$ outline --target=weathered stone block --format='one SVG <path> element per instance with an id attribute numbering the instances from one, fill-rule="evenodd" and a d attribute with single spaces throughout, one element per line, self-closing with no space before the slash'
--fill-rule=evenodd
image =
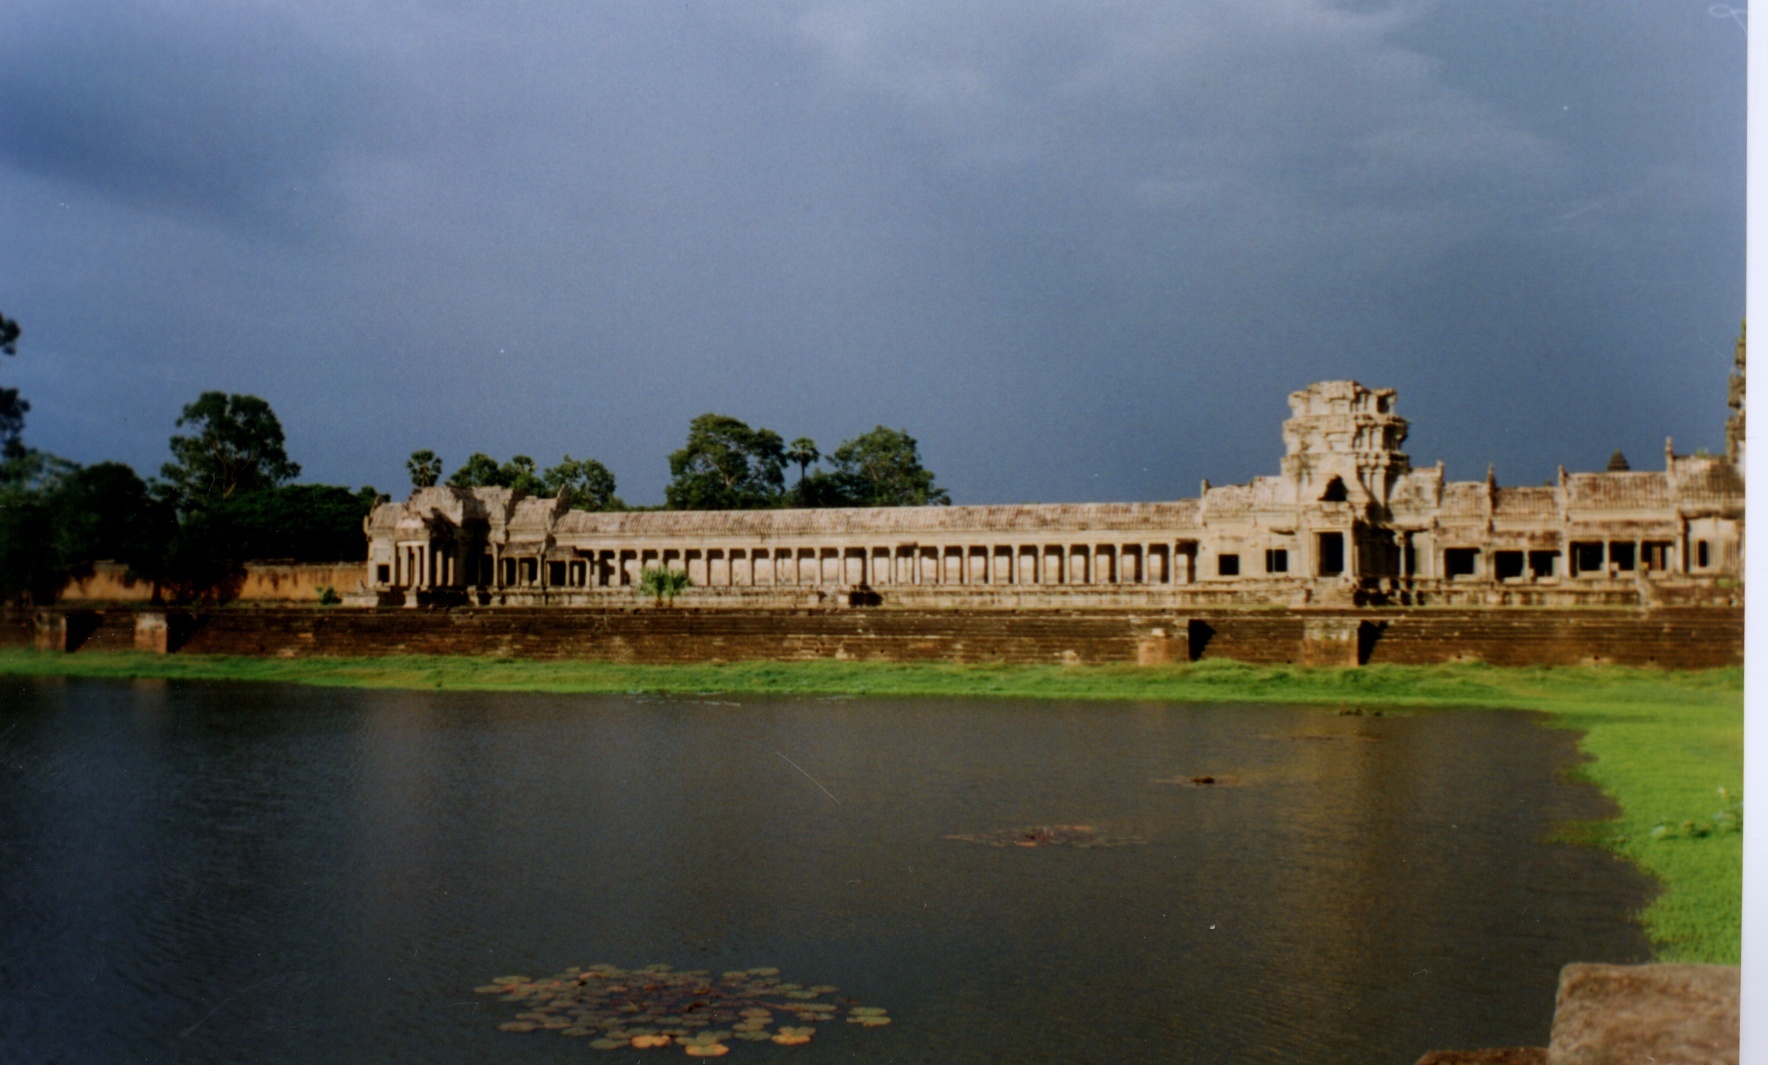
<path id="1" fill-rule="evenodd" d="M 1730 966 L 1662 964 L 1628 966 L 1574 963 L 1562 969 L 1548 1059 L 1549 1065 L 1630 1065 L 1655 1062 L 1659 1065 L 1736 1065 L 1739 1059 L 1740 969 Z"/>
<path id="2" fill-rule="evenodd" d="M 1174 629 L 1161 627 L 1152 629 L 1136 638 L 1136 660 L 1138 665 L 1157 665 L 1189 661 L 1187 648 L 1186 629 L 1182 627 Z"/>
<path id="3" fill-rule="evenodd" d="M 161 654 L 167 654 L 170 650 L 170 625 L 166 614 L 157 612 L 145 612 L 135 615 L 133 645 L 135 650 Z"/>
<path id="4" fill-rule="evenodd" d="M 1304 623 L 1300 660 L 1303 665 L 1339 666 L 1360 666 L 1359 643 L 1359 620 L 1352 618 L 1329 618 L 1307 619 Z"/>

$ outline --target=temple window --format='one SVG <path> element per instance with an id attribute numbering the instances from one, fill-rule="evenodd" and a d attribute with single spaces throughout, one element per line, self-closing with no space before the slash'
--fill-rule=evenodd
<path id="1" fill-rule="evenodd" d="M 1479 554 L 1478 549 L 1466 548 L 1451 548 L 1444 551 L 1445 577 L 1451 578 L 1475 576 Z"/>
<path id="2" fill-rule="evenodd" d="M 1288 573 L 1288 553 L 1286 549 L 1266 549 L 1265 554 L 1265 567 L 1267 573 Z"/>
<path id="3" fill-rule="evenodd" d="M 1558 551 L 1546 550 L 1528 551 L 1528 564 L 1531 575 L 1537 579 L 1554 576 L 1557 567 Z"/>
<path id="4" fill-rule="evenodd" d="M 1701 540 L 1696 542 L 1696 564 L 1698 568 L 1704 569 L 1709 567 L 1710 563 L 1709 541 Z"/>
<path id="5" fill-rule="evenodd" d="M 1523 551 L 1496 551 L 1493 557 L 1493 569 L 1494 577 L 1499 580 L 1518 579 L 1524 575 L 1524 567 L 1525 557 Z"/>
<path id="6" fill-rule="evenodd" d="M 1217 557 L 1218 567 L 1218 575 L 1225 577 L 1238 576 L 1240 572 L 1240 558 L 1238 554 L 1222 554 Z"/>
<path id="7" fill-rule="evenodd" d="M 1344 572 L 1344 534 L 1337 532 L 1317 534 L 1319 576 L 1337 576 Z"/>
<path id="8" fill-rule="evenodd" d="M 1591 572 L 1602 573 L 1605 569 L 1605 557 L 1604 544 L 1600 542 L 1573 542 L 1570 547 L 1574 575 Z"/>
<path id="9" fill-rule="evenodd" d="M 376 578 L 378 583 L 383 584 L 389 584 L 391 579 L 391 568 L 389 564 L 379 564 L 376 568 Z"/>
<path id="10" fill-rule="evenodd" d="M 1628 541 L 1614 541 L 1609 543 L 1609 558 L 1617 570 L 1629 572 L 1634 571 L 1636 558 L 1635 543 Z"/>

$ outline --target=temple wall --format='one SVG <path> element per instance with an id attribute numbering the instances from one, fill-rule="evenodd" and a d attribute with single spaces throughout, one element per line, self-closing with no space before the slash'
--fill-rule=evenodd
<path id="1" fill-rule="evenodd" d="M 767 611 L 484 609 L 388 611 L 306 608 L 241 607 L 204 612 L 161 612 L 120 609 L 0 613 L 0 643 L 84 652 L 133 649 L 293 657 L 446 654 L 652 663 L 816 659 L 953 662 L 1152 664 L 1222 658 L 1252 662 L 1333 665 L 1478 661 L 1507 666 L 1607 663 L 1675 668 L 1701 668 L 1742 664 L 1743 611 L 1733 607 L 1618 609 L 1263 610 L 970 612 L 825 610 Z"/>
<path id="2" fill-rule="evenodd" d="M 364 583 L 365 569 L 362 562 L 304 564 L 255 562 L 246 564 L 244 578 L 233 598 L 256 602 L 318 602 L 320 588 L 331 587 L 341 594 L 354 592 Z M 145 602 L 151 600 L 152 586 L 145 582 L 131 582 L 126 579 L 126 566 L 112 562 L 97 562 L 90 577 L 71 582 L 63 591 L 61 598 L 64 602 Z"/>

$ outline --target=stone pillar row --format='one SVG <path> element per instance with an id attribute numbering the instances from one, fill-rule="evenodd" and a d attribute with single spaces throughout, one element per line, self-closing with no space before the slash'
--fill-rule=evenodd
<path id="1" fill-rule="evenodd" d="M 1007 543 L 919 545 L 911 548 L 883 546 L 714 548 L 614 548 L 592 550 L 589 557 L 567 561 L 566 588 L 636 586 L 643 569 L 657 565 L 686 570 L 695 586 L 740 587 L 959 585 L 963 586 L 1152 585 L 1190 582 L 1194 577 L 1187 548 L 1191 541 L 1136 541 L 1105 543 Z M 408 558 L 403 544 L 395 559 L 394 583 L 411 587 L 413 577 L 430 579 L 417 587 L 455 586 L 458 575 L 451 556 L 428 562 Z M 544 558 L 531 582 L 518 570 L 515 587 L 551 587 Z M 504 553 L 494 546 L 492 585 L 505 588 Z"/>

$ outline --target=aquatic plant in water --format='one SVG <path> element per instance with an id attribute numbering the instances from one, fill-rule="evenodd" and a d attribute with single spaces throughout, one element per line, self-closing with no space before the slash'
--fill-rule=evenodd
<path id="1" fill-rule="evenodd" d="M 834 1022 L 846 1011 L 845 1021 L 867 1028 L 890 1024 L 886 1009 L 860 1005 L 852 998 L 821 1001 L 839 990 L 833 985 L 806 986 L 780 980 L 778 968 L 766 967 L 728 971 L 714 978 L 709 970 L 677 970 L 662 964 L 629 970 L 603 963 L 583 968 L 572 967 L 552 977 L 500 976 L 474 991 L 527 1007 L 498 1028 L 510 1032 L 554 1031 L 569 1037 L 593 1037 L 587 1045 L 596 1049 L 680 1047 L 691 1057 L 720 1057 L 730 1052 L 730 1040 L 796 1045 L 809 1043 L 818 1023 Z M 800 1023 L 771 1029 L 778 1014 Z"/>
<path id="2" fill-rule="evenodd" d="M 1058 824 L 1029 826 L 1001 829 L 980 833 L 947 835 L 947 839 L 998 847 L 1016 846 L 1021 847 L 1064 846 L 1091 848 L 1143 844 L 1148 840 L 1138 835 L 1112 832 L 1101 826 L 1078 824 Z"/>

